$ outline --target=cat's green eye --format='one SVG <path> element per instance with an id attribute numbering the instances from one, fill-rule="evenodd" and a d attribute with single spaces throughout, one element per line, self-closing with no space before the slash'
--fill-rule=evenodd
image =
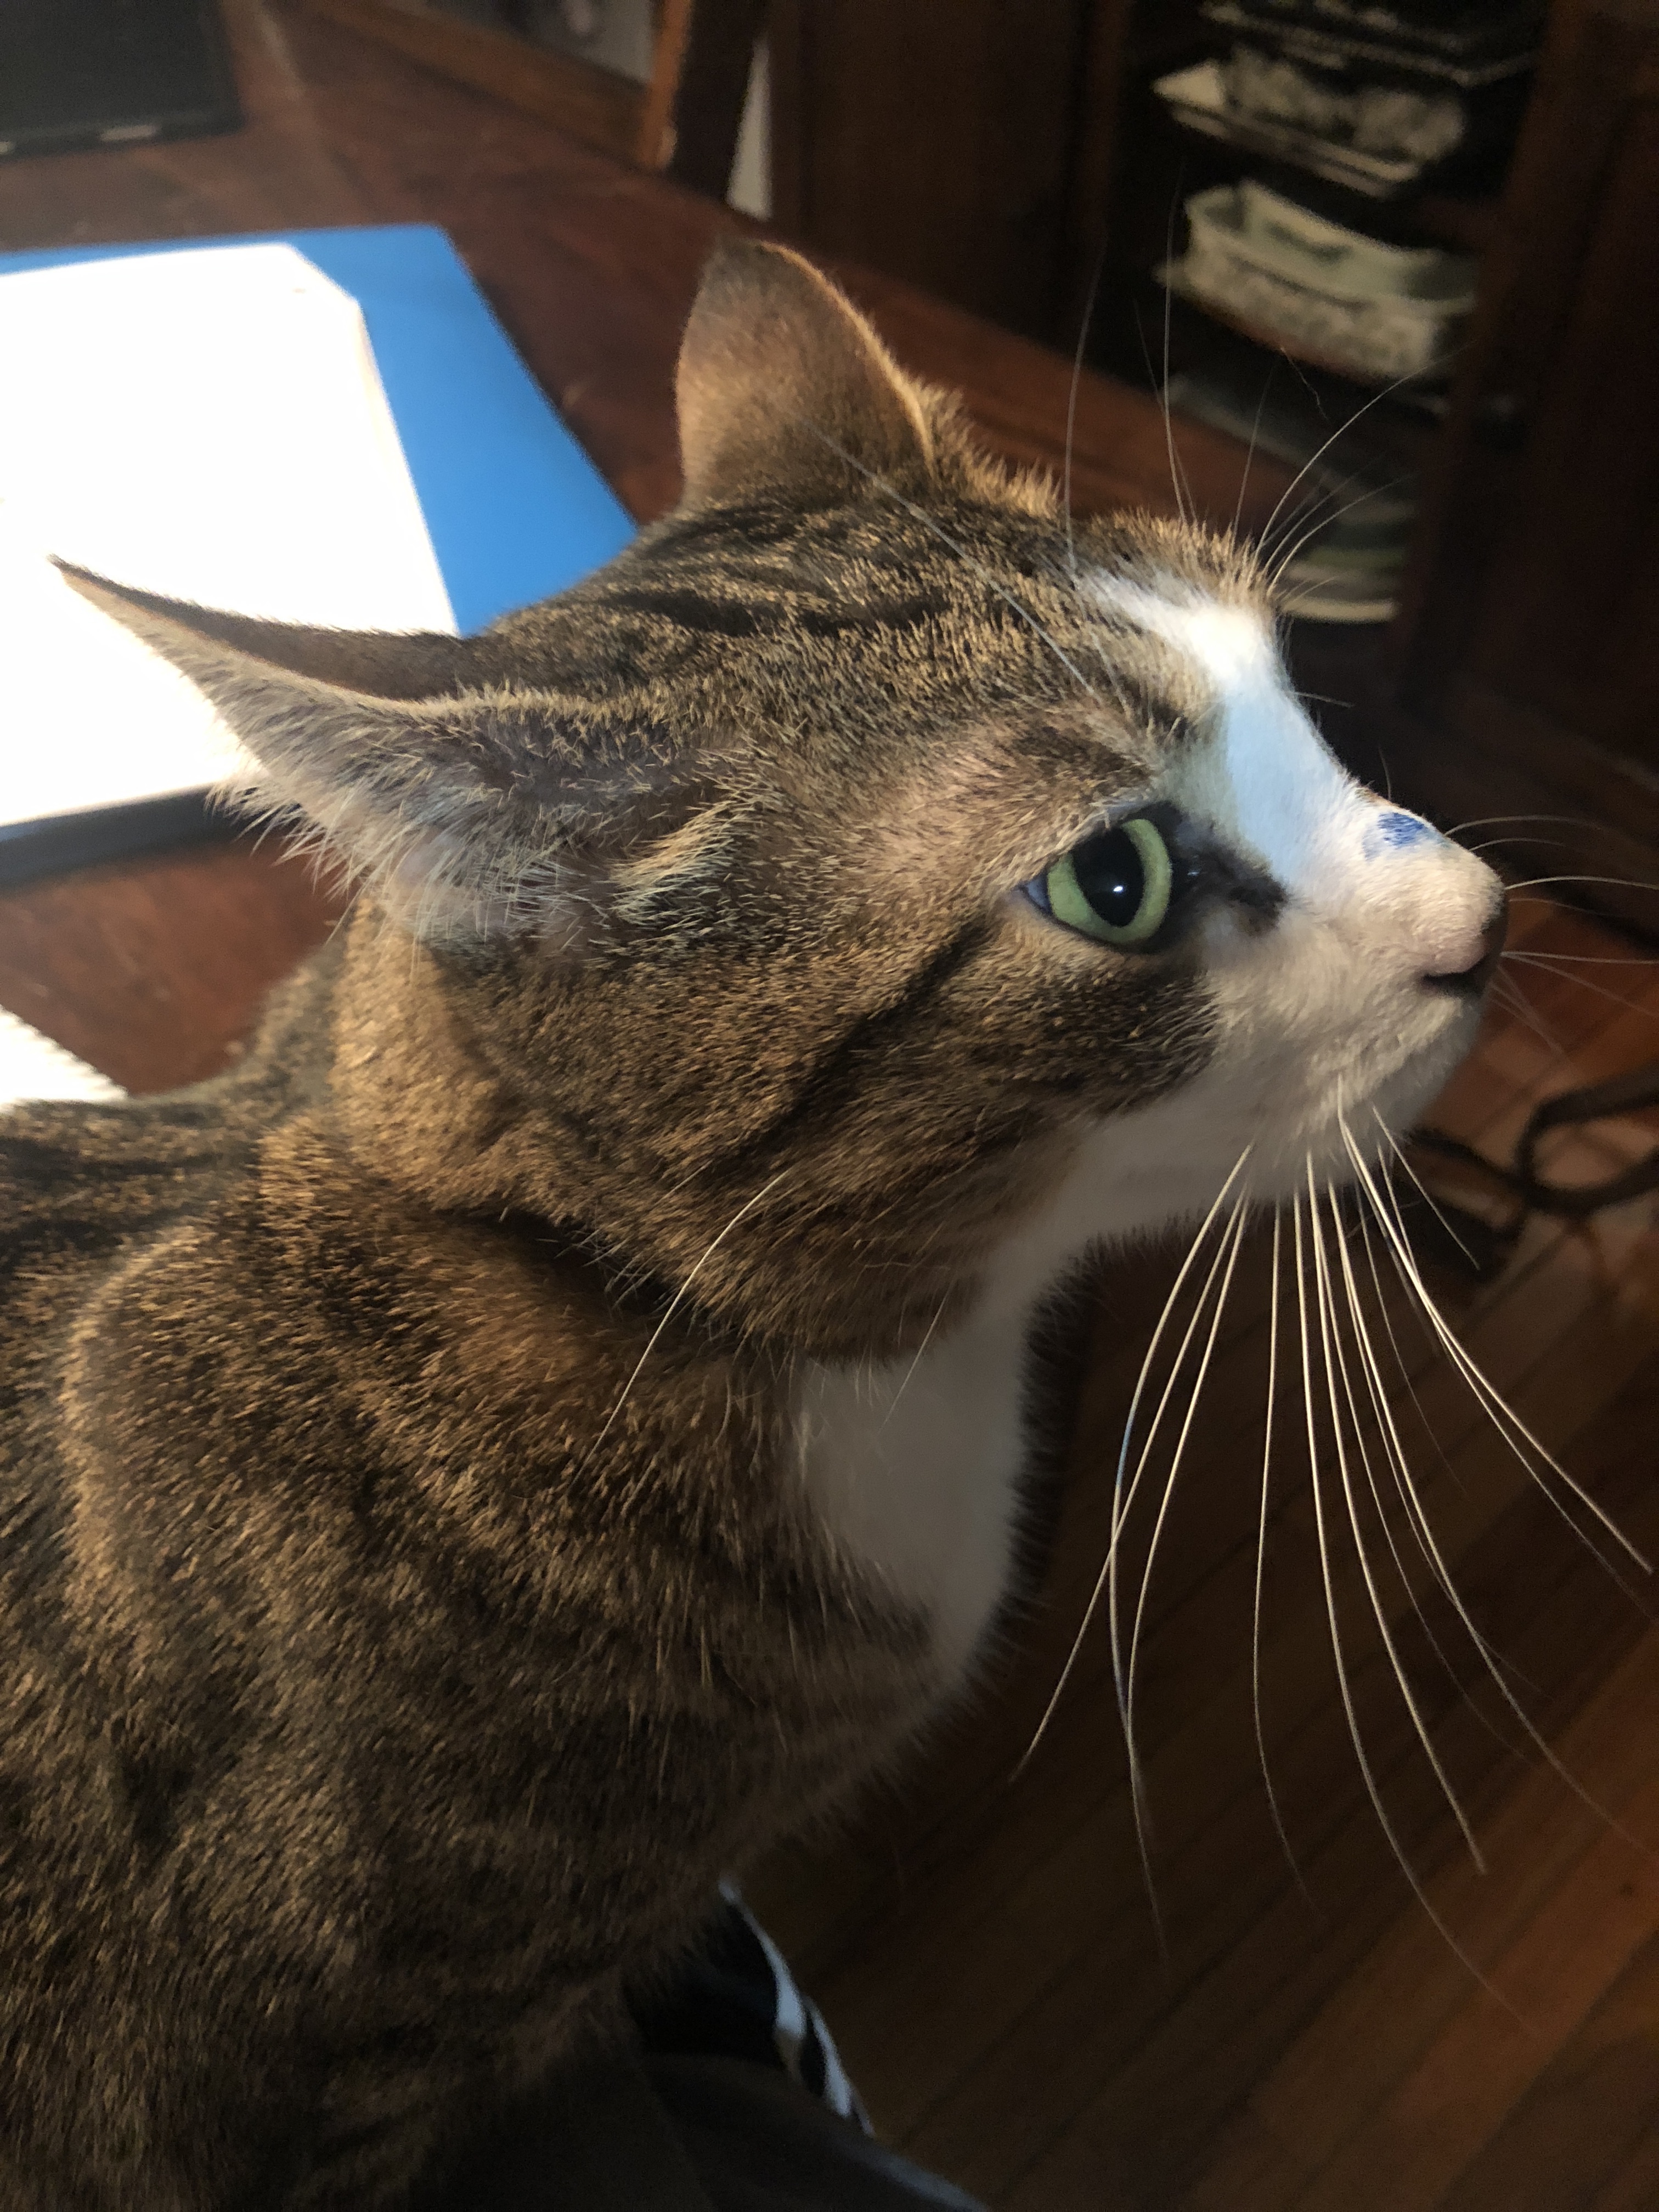
<path id="1" fill-rule="evenodd" d="M 1168 845 L 1154 823 L 1144 817 L 1133 817 L 1085 840 L 1050 866 L 1041 879 L 1045 904 L 1054 919 L 1100 942 L 1127 950 L 1145 944 L 1157 933 L 1169 912 L 1173 883 L 1173 868 Z"/>

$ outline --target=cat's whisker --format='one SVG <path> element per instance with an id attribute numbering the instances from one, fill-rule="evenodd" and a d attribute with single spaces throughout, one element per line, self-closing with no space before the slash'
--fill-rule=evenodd
<path id="1" fill-rule="evenodd" d="M 1337 499 L 1364 473 L 1356 471 L 1327 492 L 1293 512 L 1290 520 L 1291 526 L 1301 521 L 1306 525 L 1285 546 L 1275 551 L 1268 576 L 1268 589 L 1277 591 L 1290 564 L 1318 533 L 1331 527 L 1373 497 L 1398 489 L 1409 479 L 1403 477 L 1379 484 L 1372 484 L 1328 514 L 1319 514 L 1319 508 Z"/>
<path id="2" fill-rule="evenodd" d="M 1107 249 L 1103 243 L 1098 254 L 1084 303 L 1068 391 L 1062 470 L 1062 511 L 1065 526 L 1067 568 L 1073 585 L 1077 578 L 1073 491 L 1073 465 L 1076 413 L 1087 339 L 1105 266 Z"/>
<path id="3" fill-rule="evenodd" d="M 1340 1694 L 1350 1737 L 1366 1794 L 1384 1837 L 1420 1906 L 1452 1952 L 1483 1986 L 1491 1987 L 1460 1945 L 1431 1900 L 1406 1851 L 1382 1797 L 1360 1729 L 1342 1641 L 1322 1485 L 1319 1479 L 1308 1310 L 1308 1292 L 1303 1239 L 1302 1198 L 1297 1195 L 1293 1212 L 1297 1301 L 1312 1494 L 1326 1611 Z"/>
<path id="4" fill-rule="evenodd" d="M 1375 1116 L 1389 1149 L 1447 1235 L 1455 1244 L 1474 1269 L 1477 1262 L 1419 1176 L 1392 1131 L 1378 1115 Z M 1345 1121 L 1342 1125 L 1346 1135 L 1346 1125 Z"/>
<path id="5" fill-rule="evenodd" d="M 1444 1352 L 1520 1462 L 1583 1540 L 1618 1580 L 1617 1571 L 1571 1516 L 1533 1461 L 1534 1455 L 1645 1573 L 1653 1571 L 1650 1562 L 1589 1494 L 1565 1469 L 1496 1390 L 1454 1334 L 1423 1281 L 1401 1221 L 1381 1196 L 1376 1177 L 1346 1121 L 1339 1115 L 1339 1124 L 1352 1164 L 1371 1201 L 1403 1280 L 1413 1293 Z"/>
<path id="6" fill-rule="evenodd" d="M 1223 1235 L 1227 1260 L 1212 1312 L 1207 1337 L 1189 1393 L 1187 1407 L 1175 1446 L 1158 1509 L 1148 1542 L 1129 1638 L 1128 1654 L 1121 1706 L 1132 1782 L 1137 1794 L 1137 1814 L 1144 1862 L 1146 1856 L 1144 1803 L 1139 1794 L 1144 1771 L 1137 1752 L 1134 1726 L 1134 1696 L 1136 1669 L 1155 1563 L 1188 1440 L 1214 1352 L 1247 1224 L 1247 1196 L 1239 1195 Z"/>
<path id="7" fill-rule="evenodd" d="M 1592 956 L 1535 950 L 1529 946 L 1522 946 L 1502 955 L 1504 959 L 1525 958 L 1534 963 L 1565 964 L 1572 966 L 1590 965 L 1633 965 L 1648 966 L 1659 965 L 1659 958 L 1650 956 Z"/>
<path id="8" fill-rule="evenodd" d="M 1537 955 L 1517 950 L 1503 957 L 1516 965 L 1537 969 L 1541 973 L 1564 981 L 1571 981 L 1582 989 L 1648 1018 L 1656 1018 L 1656 1010 L 1590 979 L 1558 969 L 1549 963 L 1547 956 Z"/>
<path id="9" fill-rule="evenodd" d="M 1578 828 L 1600 834 L 1603 825 L 1594 823 L 1585 817 L 1570 817 L 1556 813 L 1538 812 L 1534 813 L 1513 813 L 1468 818 L 1454 826 L 1447 834 L 1455 839 L 1460 838 L 1467 830 L 1505 823 L 1540 822 Z"/>
<path id="10" fill-rule="evenodd" d="M 1251 1154 L 1248 1146 L 1234 1164 L 1191 1243 L 1163 1307 L 1139 1370 L 1125 1424 L 1115 1477 L 1107 1558 L 1099 1572 L 1060 1673 L 1030 1740 L 1014 1770 L 1017 1776 L 1034 1755 L 1058 1707 L 1099 1607 L 1112 1584 L 1117 1547 L 1127 1508 L 1124 1486 L 1127 1458 L 1137 1417 L 1161 1345 L 1182 1291 L 1217 1218 Z M 1197 1322 L 1195 1314 L 1176 1358 L 1177 1370 Z M 1196 1310 L 1201 1312 L 1209 1282 L 1213 1280 L 1221 1255 L 1219 1250 Z M 1173 1384 L 1173 1376 L 1160 1403 L 1158 1419 Z M 1133 1486 L 1127 1502 L 1133 1503 Z"/>
<path id="11" fill-rule="evenodd" d="M 1462 1597 L 1419 1495 L 1395 1415 L 1345 1240 L 1340 1243 L 1355 1334 L 1393 1483 L 1419 1551 L 1476 1651 L 1476 1655 L 1520 1723 L 1553 1765 L 1553 1756 L 1512 1692 L 1505 1676 L 1506 1661 L 1478 1627 Z M 1355 1211 L 1372 1288 L 1401 1376 L 1426 1431 L 1428 1425 L 1422 1405 L 1401 1356 L 1389 1316 L 1367 1220 L 1367 1201 L 1359 1192 Z M 1417 1613 L 1439 1662 L 1489 1730 L 1498 1733 L 1472 1698 L 1419 1607 Z M 1455 1472 L 1430 1429 L 1431 1438 L 1455 1484 Z"/>
<path id="12" fill-rule="evenodd" d="M 1479 1370 L 1472 1372 L 1453 1357 L 1453 1346 L 1443 1340 L 1440 1347 L 1448 1357 L 1523 1472 L 1613 1583 L 1639 1610 L 1646 1611 L 1638 1595 L 1610 1555 L 1575 1518 L 1566 1504 L 1558 1496 L 1502 1419 L 1496 1407 L 1480 1393 Z M 1407 1267 L 1395 1250 L 1391 1254 L 1402 1283 L 1419 1297 Z M 1632 1549 L 1624 1534 L 1608 1523 L 1620 1544 Z M 1601 1521 L 1607 1518 L 1586 1498 L 1585 1504 Z M 1652 1571 L 1647 1560 L 1641 1560 L 1644 1571 Z M 1574 1485 L 1573 1496 L 1582 1495 Z"/>
<path id="13" fill-rule="evenodd" d="M 1100 665 L 1101 672 L 1114 701 L 1126 722 L 1133 726 L 1137 719 L 1135 708 L 1126 692 L 1118 674 L 1093 629 L 1098 619 L 1098 609 L 1089 609 L 1090 629 L 1086 634 L 1089 647 Z M 1048 577 L 1057 590 L 1067 591 L 1086 605 L 1085 587 L 1073 565 L 1067 574 L 1041 563 L 1038 572 Z"/>
<path id="14" fill-rule="evenodd" d="M 1167 283 L 1164 285 L 1162 372 L 1158 387 L 1172 485 L 1181 520 L 1192 521 L 1195 512 L 1191 503 L 1190 490 L 1179 458 L 1173 432 L 1172 412 L 1169 394 L 1173 298 L 1171 287 Z M 1165 269 L 1170 266 L 1174 258 L 1174 237 L 1176 202 L 1172 197 L 1166 223 Z"/>
<path id="15" fill-rule="evenodd" d="M 1489 987 L 1494 1001 L 1513 1015 L 1558 1059 L 1565 1057 L 1565 1048 L 1543 1021 L 1537 1010 L 1526 998 L 1515 978 L 1500 972 L 1492 978 Z"/>
<path id="16" fill-rule="evenodd" d="M 1398 378 L 1382 387 L 1344 420 L 1303 464 L 1273 508 L 1257 538 L 1257 544 L 1269 543 L 1274 524 L 1304 479 L 1333 446 L 1374 408 L 1382 403 L 1411 378 L 1407 375 Z"/>
<path id="17" fill-rule="evenodd" d="M 1115 1477 L 1108 1557 L 1103 1573 L 1105 1581 L 1114 1677 L 1120 1712 L 1127 1735 L 1127 1694 L 1121 1626 L 1119 1567 L 1123 1533 L 1133 1510 L 1170 1405 L 1218 1278 L 1229 1261 L 1229 1238 L 1239 1215 L 1237 1204 L 1229 1217 L 1170 1369 L 1133 1472 L 1126 1485 L 1124 1478 L 1139 1397 L 1164 1326 L 1185 1274 L 1220 1204 L 1219 1199 L 1205 1224 L 1171 1291 L 1141 1370 L 1127 1416 Z M 1133 1767 L 1133 1745 L 1128 1741 Z"/>
<path id="18" fill-rule="evenodd" d="M 1346 1402 L 1354 1449 L 1360 1455 L 1381 1516 L 1381 1502 L 1361 1435 L 1357 1407 L 1340 1331 L 1319 1197 L 1310 1160 L 1307 1170 L 1310 1226 L 1322 1355 L 1331 1413 L 1339 1476 L 1356 1557 L 1381 1640 L 1415 1733 L 1477 1868 L 1485 1872 L 1484 1856 L 1433 1741 L 1393 1633 L 1364 1539 L 1342 1416 L 1342 1404 Z M 1413 1604 L 1417 1603 L 1384 1516 L 1384 1528 Z"/>
<path id="19" fill-rule="evenodd" d="M 948 1292 L 938 1306 L 912 1361 L 895 1393 L 881 1426 L 884 1430 L 891 1420 L 904 1394 L 916 1373 L 950 1300 Z"/>
<path id="20" fill-rule="evenodd" d="M 1601 875 L 1571 873 L 1561 873 L 1521 880 L 1507 887 L 1511 893 L 1520 892 L 1561 884 L 1583 884 L 1637 889 L 1647 891 L 1659 891 L 1659 883 Z"/>
<path id="21" fill-rule="evenodd" d="M 1584 1789 L 1534 1723 L 1507 1679 L 1506 1662 L 1475 1623 L 1460 1592 L 1419 1495 L 1387 1394 L 1375 1347 L 1360 1318 L 1360 1305 L 1345 1249 L 1344 1267 L 1350 1275 L 1349 1295 L 1372 1383 L 1372 1397 L 1389 1443 L 1395 1480 L 1420 1549 L 1501 1698 L 1543 1759 L 1578 1798 L 1611 1828 L 1626 1832 L 1615 1816 Z M 1358 1216 L 1378 1301 L 1387 1318 L 1363 1200 Z"/>
<path id="22" fill-rule="evenodd" d="M 1416 1412 L 1419 1425 L 1428 1437 L 1450 1481 L 1461 1491 L 1463 1486 L 1430 1420 L 1398 1337 L 1390 1312 L 1368 1218 L 1374 1210 L 1365 1192 L 1356 1187 L 1356 1210 L 1373 1291 L 1401 1379 Z M 1383 1399 L 1397 1442 L 1397 1464 L 1409 1474 L 1409 1462 L 1393 1419 L 1392 1401 L 1384 1389 Z M 1438 1340 L 1418 1316 L 1419 1330 L 1431 1353 L 1443 1357 Z M 1442 1583 L 1450 1598 L 1455 1595 L 1448 1583 Z M 1417 1498 L 1413 1483 L 1411 1496 Z"/>
<path id="23" fill-rule="evenodd" d="M 1255 412 L 1233 516 L 1229 534 L 1236 544 L 1238 540 L 1243 505 L 1259 435 L 1261 417 L 1277 362 L 1269 362 Z"/>
<path id="24" fill-rule="evenodd" d="M 1491 837 L 1476 842 L 1465 844 L 1464 849 L 1480 855 L 1510 843 L 1517 843 L 1528 846 L 1551 845 L 1564 850 L 1577 849 L 1575 841 L 1546 836 L 1534 832 L 1517 833 Z"/>
<path id="25" fill-rule="evenodd" d="M 1339 1200 L 1334 1189 L 1327 1194 L 1331 1213 L 1334 1241 L 1348 1313 L 1349 1335 L 1358 1361 L 1378 1443 L 1405 1515 L 1407 1529 L 1432 1579 L 1443 1584 L 1434 1551 L 1427 1540 L 1401 1477 L 1404 1462 L 1364 1310 L 1359 1283 L 1352 1265 L 1348 1233 L 1341 1217 Z M 1432 1651 L 1449 1678 L 1461 1688 L 1461 1680 L 1428 1621 L 1401 1554 L 1364 1440 L 1359 1408 L 1352 1393 L 1346 1359 L 1342 1361 L 1344 1385 L 1354 1433 L 1376 1513 L 1403 1589 Z M 1340 1358 L 1340 1329 L 1336 1332 Z"/>
<path id="26" fill-rule="evenodd" d="M 1261 1688 L 1261 1633 L 1267 1539 L 1269 1514 L 1271 1461 L 1278 1373 L 1281 1273 L 1282 1206 L 1274 1206 L 1269 1300 L 1269 1340 L 1260 1504 L 1252 1615 L 1251 1686 L 1253 1718 L 1257 1749 L 1270 1815 L 1286 1862 L 1300 1887 L 1306 1886 L 1291 1844 L 1273 1778 L 1266 1746 Z"/>
<path id="27" fill-rule="evenodd" d="M 674 1294 L 646 1345 L 617 1400 L 583 1459 L 579 1473 L 586 1470 L 599 1452 L 660 1339 L 687 1298 L 696 1278 L 729 1235 L 791 1171 L 786 1168 L 774 1176 L 735 1212 L 708 1245 Z"/>

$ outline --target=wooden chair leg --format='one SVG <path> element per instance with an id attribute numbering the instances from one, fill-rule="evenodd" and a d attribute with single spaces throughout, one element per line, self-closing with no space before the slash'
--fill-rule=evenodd
<path id="1" fill-rule="evenodd" d="M 767 0 L 665 0 L 650 84 L 647 88 L 636 154 L 642 165 L 661 171 L 692 188 L 724 199 L 729 187 L 755 49 L 764 27 Z"/>

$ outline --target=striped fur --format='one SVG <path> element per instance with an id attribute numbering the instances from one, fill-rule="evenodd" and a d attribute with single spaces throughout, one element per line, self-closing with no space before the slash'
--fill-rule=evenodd
<path id="1" fill-rule="evenodd" d="M 1113 1173 L 1176 1212 L 1213 1189 L 1205 1144 L 1189 1189 L 1155 1155 L 1165 1101 L 1227 1095 L 1239 1022 L 1210 966 L 1265 959 L 1285 890 L 1216 829 L 1193 831 L 1211 886 L 1209 933 L 1148 958 L 1114 957 L 1048 924 L 1018 888 L 1103 817 L 1203 753 L 1215 684 L 1083 576 L 1263 617 L 1260 585 L 1233 549 L 1143 517 L 1065 529 L 1049 490 L 977 458 L 949 402 L 902 377 L 839 295 L 795 258 L 755 246 L 717 262 L 688 331 L 679 388 L 689 496 L 599 577 L 471 641 L 356 639 L 185 610 L 82 576 L 81 586 L 175 660 L 217 702 L 270 772 L 262 793 L 365 887 L 349 927 L 276 1000 L 239 1072 L 178 1097 L 118 1107 L 38 1106 L 0 1125 L 5 1730 L 0 1747 L 0 2197 L 4 2212 L 394 2206 L 487 2104 L 614 2024 L 621 1987 L 675 1956 L 727 1871 L 842 1802 L 955 1693 L 1018 1580 L 1023 1330 L 1109 1220 L 1065 1197 L 1099 1183 L 1102 1133 L 1137 1132 Z M 973 1468 L 989 1544 L 954 1593 L 905 1577 L 885 1497 L 848 1504 L 854 1457 L 883 1483 L 905 1375 L 941 1405 L 987 1317 L 997 1326 L 1008 1444 Z M 803 1437 L 804 1390 L 846 1449 L 826 1472 Z M 923 1435 L 937 1496 L 951 1466 Z"/>

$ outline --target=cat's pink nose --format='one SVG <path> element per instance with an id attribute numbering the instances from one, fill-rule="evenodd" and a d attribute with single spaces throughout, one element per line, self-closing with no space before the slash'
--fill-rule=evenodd
<path id="1" fill-rule="evenodd" d="M 1497 902 L 1481 932 L 1479 940 L 1480 950 L 1472 961 L 1462 967 L 1430 972 L 1423 980 L 1431 987 L 1457 994 L 1476 996 L 1483 991 L 1495 972 L 1505 942 L 1507 929 L 1507 900 L 1500 890 Z"/>

